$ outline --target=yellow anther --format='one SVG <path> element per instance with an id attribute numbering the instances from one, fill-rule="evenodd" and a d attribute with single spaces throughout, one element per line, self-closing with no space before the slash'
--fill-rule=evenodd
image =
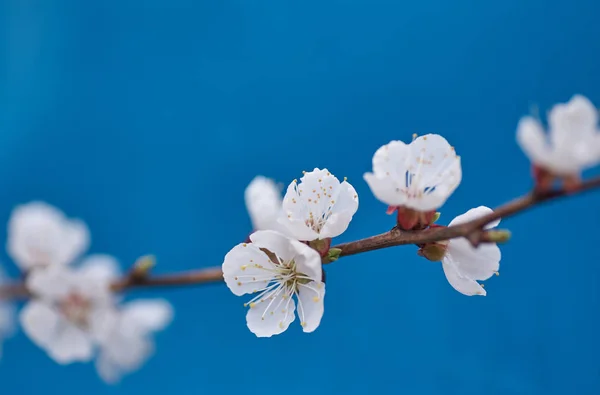
<path id="1" fill-rule="evenodd" d="M 243 247 L 247 247 L 247 244 L 245 243 L 242 244 Z"/>
<path id="2" fill-rule="evenodd" d="M 314 296 L 313 299 L 314 302 L 317 302 L 321 299 L 317 296 Z"/>
<path id="3" fill-rule="evenodd" d="M 243 284 L 241 282 L 237 282 L 237 285 L 240 286 Z"/>
<path id="4" fill-rule="evenodd" d="M 499 276 L 499 272 L 498 273 L 497 271 L 493 273 L 497 276 Z"/>
<path id="5" fill-rule="evenodd" d="M 253 308 L 257 305 L 253 302 L 248 305 L 250 306 L 248 307 Z"/>
<path id="6" fill-rule="evenodd" d="M 279 326 L 282 330 L 284 327 L 283 323 L 281 320 L 279 323 Z"/>

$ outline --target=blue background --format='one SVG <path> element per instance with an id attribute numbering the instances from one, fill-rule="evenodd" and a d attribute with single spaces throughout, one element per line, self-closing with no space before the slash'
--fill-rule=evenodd
<path id="1" fill-rule="evenodd" d="M 596 1 L 506 0 L 501 2 L 424 0 L 419 2 L 368 0 L 343 1 L 231 0 L 65 1 L 3 0 L 0 7 L 0 222 L 6 223 L 13 205 L 40 198 L 89 223 L 93 238 L 92 252 L 114 253 L 126 268 L 140 255 L 153 252 L 159 258 L 157 273 L 218 265 L 227 251 L 246 236 L 251 227 L 243 202 L 244 187 L 258 173 L 286 183 L 315 167 L 326 167 L 340 177 L 347 176 L 360 195 L 360 208 L 347 232 L 336 241 L 348 241 L 388 230 L 394 223 L 362 179 L 377 148 L 393 139 L 410 140 L 412 133 L 442 133 L 463 157 L 463 183 L 444 207 L 440 224 L 476 205 L 496 206 L 530 188 L 528 163 L 515 144 L 516 121 L 536 104 L 542 112 L 580 92 L 600 106 L 600 4 Z M 158 355 L 116 387 L 104 385 L 91 365 L 58 366 L 21 333 L 6 343 L 0 367 L 1 394 L 42 394 L 56 390 L 63 394 L 352 394 L 600 394 L 600 310 L 599 193 L 590 193 L 504 221 L 514 239 L 502 249 L 501 275 L 486 282 L 487 298 L 462 296 L 449 286 L 439 265 L 417 258 L 415 247 L 400 247 L 347 258 L 329 266 L 325 317 L 315 334 L 303 335 L 296 321 L 285 334 L 269 339 L 256 339 L 245 327 L 243 299 L 233 296 L 224 285 L 134 293 L 133 297 L 165 295 L 176 305 L 176 321 L 157 338 Z M 2 259 L 13 276 L 18 273 L 5 255 Z"/>

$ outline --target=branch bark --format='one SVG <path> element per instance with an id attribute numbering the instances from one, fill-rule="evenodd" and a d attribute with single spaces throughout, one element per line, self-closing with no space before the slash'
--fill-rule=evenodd
<path id="1" fill-rule="evenodd" d="M 596 177 L 581 183 L 578 187 L 567 190 L 563 188 L 544 192 L 534 191 L 498 207 L 490 214 L 469 222 L 456 226 L 431 228 L 418 231 L 402 231 L 396 228 L 382 234 L 351 242 L 341 244 L 331 247 L 341 249 L 340 257 L 352 255 L 395 246 L 411 244 L 422 244 L 462 237 L 467 238 L 474 246 L 490 241 L 484 227 L 495 220 L 512 216 L 544 203 L 588 191 L 593 189 L 600 188 L 600 177 Z M 156 276 L 137 277 L 128 275 L 112 284 L 112 289 L 116 292 L 137 288 L 192 285 L 214 283 L 224 281 L 220 266 L 180 273 Z M 0 289 L 0 299 L 11 298 L 26 298 L 30 296 L 25 287 L 22 283 L 3 285 Z"/>

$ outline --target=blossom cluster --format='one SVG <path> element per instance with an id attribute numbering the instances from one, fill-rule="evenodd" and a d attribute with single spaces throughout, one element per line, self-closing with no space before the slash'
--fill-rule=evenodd
<path id="1" fill-rule="evenodd" d="M 24 288 L 15 293 L 27 298 L 17 317 L 16 306 L 1 292 L 7 288 L 4 275 L 0 269 L 0 342 L 15 332 L 17 320 L 25 334 L 59 364 L 94 361 L 98 373 L 106 382 L 113 383 L 141 366 L 153 352 L 153 335 L 170 324 L 174 311 L 167 301 L 160 299 L 136 300 L 124 303 L 113 289 L 121 275 L 117 261 L 112 256 L 96 254 L 84 256 L 90 245 L 90 232 L 82 221 L 69 218 L 56 208 L 40 201 L 15 207 L 8 225 L 7 251 L 23 274 Z M 245 188 L 245 201 L 254 229 L 246 242 L 236 245 L 224 257 L 222 272 L 227 287 L 237 296 L 248 295 L 246 320 L 249 330 L 260 338 L 284 333 L 297 317 L 304 332 L 310 333 L 318 328 L 323 317 L 326 288 L 323 264 L 337 260 L 345 251 L 332 246 L 332 239 L 346 232 L 359 206 L 358 192 L 345 178 L 341 181 L 327 169 L 315 168 L 287 186 L 285 192 L 272 180 L 259 175 Z M 372 169 L 363 176 L 375 198 L 387 205 L 387 213 L 396 215 L 395 226 L 402 232 L 444 227 L 436 223 L 440 210 L 462 181 L 461 159 L 452 145 L 440 134 L 414 135 L 410 143 L 394 140 L 376 150 L 372 159 Z M 549 130 L 546 134 L 539 119 L 523 117 L 517 126 L 517 141 L 532 163 L 536 191 L 543 193 L 560 182 L 566 190 L 577 190 L 582 171 L 600 162 L 600 135 L 597 110 L 586 97 L 576 95 L 568 103 L 556 105 L 549 113 Z M 498 272 L 502 252 L 492 238 L 479 245 L 461 237 L 416 245 L 419 255 L 430 261 L 441 263 L 442 270 L 451 287 L 464 296 L 487 295 L 482 283 Z M 489 207 L 478 206 L 453 219 L 448 226 L 457 226 L 494 213 Z M 481 232 L 498 226 L 499 220 L 488 222 Z"/>
<path id="2" fill-rule="evenodd" d="M 138 369 L 153 351 L 152 334 L 166 327 L 172 320 L 173 310 L 170 304 L 163 299 L 147 300 L 135 300 L 121 305 L 118 297 L 111 291 L 111 283 L 120 277 L 119 265 L 113 256 L 97 254 L 83 256 L 90 244 L 90 234 L 86 225 L 79 220 L 67 218 L 63 212 L 43 202 L 32 202 L 17 207 L 13 212 L 8 225 L 7 252 L 25 275 L 25 286 L 30 298 L 19 313 L 18 319 L 25 334 L 59 364 L 94 361 L 98 374 L 108 383 L 118 382 L 123 375 Z M 14 327 L 13 313 L 14 306 L 5 301 L 0 304 L 0 337 Z"/>
<path id="3" fill-rule="evenodd" d="M 340 235 L 346 230 L 358 208 L 358 194 L 345 178 L 342 182 L 326 169 L 316 168 L 289 184 L 283 197 L 275 182 L 262 176 L 257 177 L 246 187 L 245 198 L 255 232 L 250 235 L 248 242 L 236 245 L 225 257 L 222 267 L 226 284 L 235 295 L 251 294 L 252 298 L 245 304 L 249 309 L 246 316 L 247 326 L 257 337 L 268 337 L 284 332 L 294 320 L 297 313 L 304 332 L 312 332 L 319 326 L 324 312 L 325 283 L 322 268 L 323 259 L 335 259 L 340 252 L 331 248 L 331 239 Z M 437 226 L 438 210 L 458 187 L 462 178 L 461 158 L 445 138 L 436 134 L 414 136 L 410 143 L 392 141 L 376 150 L 372 160 L 372 172 L 364 173 L 364 178 L 374 196 L 388 206 L 388 214 L 397 213 L 397 228 L 404 230 L 421 230 Z M 567 188 L 577 188 L 581 171 L 600 162 L 600 138 L 597 109 L 585 98 L 577 94 L 568 103 L 556 105 L 549 113 L 549 134 L 545 136 L 540 121 L 530 117 L 523 117 L 517 127 L 517 140 L 533 164 L 536 187 L 540 190 L 549 189 L 555 180 L 562 180 Z M 496 243 L 490 242 L 475 247 L 465 237 L 419 245 L 419 255 L 431 261 L 441 262 L 443 271 L 450 285 L 461 294 L 486 296 L 482 282 L 498 274 L 501 252 Z M 481 206 L 469 210 L 451 221 L 449 226 L 459 225 L 493 213 L 489 207 Z M 496 220 L 486 225 L 484 231 L 496 227 L 500 221 Z"/>

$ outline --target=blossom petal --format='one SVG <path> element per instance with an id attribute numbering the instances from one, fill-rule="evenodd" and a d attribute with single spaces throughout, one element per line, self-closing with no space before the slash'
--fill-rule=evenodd
<path id="1" fill-rule="evenodd" d="M 332 204 L 330 214 L 320 232 L 320 238 L 332 238 L 340 235 L 345 232 L 358 208 L 358 196 L 353 186 L 346 181 L 343 181 L 337 189 L 335 199 L 331 200 Z"/>
<path id="2" fill-rule="evenodd" d="M 406 194 L 400 193 L 400 187 L 394 179 L 387 177 L 378 176 L 373 173 L 365 173 L 363 177 L 375 197 L 380 201 L 389 206 L 404 206 L 408 198 Z"/>
<path id="3" fill-rule="evenodd" d="M 109 340 L 101 346 L 100 353 L 96 362 L 96 367 L 100 377 L 108 383 L 115 383 L 119 381 L 124 374 L 137 370 L 150 357 L 154 350 L 154 343 L 145 337 L 135 335 L 129 332 L 120 330 L 114 333 Z"/>
<path id="4" fill-rule="evenodd" d="M 151 332 L 162 330 L 172 322 L 174 314 L 173 307 L 168 301 L 163 299 L 147 300 L 142 299 L 130 302 L 123 306 L 122 311 L 122 325 L 125 326 L 138 329 L 141 333 L 145 334 Z"/>
<path id="5" fill-rule="evenodd" d="M 449 226 L 453 226 L 463 224 L 470 221 L 480 218 L 494 212 L 491 208 L 484 206 L 480 206 L 475 208 L 471 209 L 465 213 L 456 217 L 450 222 Z M 489 229 L 497 227 L 500 223 L 500 219 L 493 221 L 486 225 L 484 229 Z"/>
<path id="6" fill-rule="evenodd" d="M 251 305 L 246 315 L 247 325 L 251 332 L 258 337 L 270 337 L 284 332 L 295 319 L 295 304 L 291 296 L 283 292 L 279 292 L 276 297 L 264 299 L 257 303 Z"/>
<path id="7" fill-rule="evenodd" d="M 428 134 L 416 138 L 409 146 L 411 154 L 408 163 L 406 184 L 411 194 L 407 202 L 406 206 L 419 211 L 430 211 L 441 207 L 462 181 L 462 173 L 461 162 L 454 149 L 443 136 L 435 134 Z"/>
<path id="8" fill-rule="evenodd" d="M 311 198 L 304 199 L 301 193 L 302 187 L 294 180 L 288 187 L 282 203 L 283 211 L 278 220 L 280 224 L 286 227 L 288 234 L 300 240 L 312 241 L 318 239 L 320 235 L 306 222 L 313 218 L 318 218 L 318 213 L 314 215 L 313 211 L 318 209 L 312 205 L 319 203 Z M 310 203 L 307 199 L 311 199 Z"/>
<path id="9" fill-rule="evenodd" d="M 295 254 L 295 251 L 290 242 L 292 239 L 276 231 L 270 230 L 263 231 L 259 231 L 255 232 L 250 235 L 250 241 L 259 248 L 268 250 L 273 253 L 279 258 L 284 261 L 289 261 L 293 259 Z"/>
<path id="10" fill-rule="evenodd" d="M 275 230 L 278 226 L 277 220 L 282 210 L 282 204 L 281 189 L 276 185 L 274 181 L 262 176 L 256 176 L 247 187 L 244 194 L 246 206 L 252 222 L 254 230 Z"/>
<path id="11" fill-rule="evenodd" d="M 275 277 L 273 271 L 274 266 L 267 255 L 252 243 L 243 243 L 236 246 L 226 254 L 222 267 L 224 279 L 229 289 L 236 295 L 240 296 L 244 294 L 251 293 L 263 288 Z"/>
<path id="12" fill-rule="evenodd" d="M 315 281 L 322 281 L 322 262 L 320 254 L 306 244 L 293 240 L 292 239 L 291 243 L 295 250 L 294 260 L 296 264 L 296 271 L 305 275 Z"/>
<path id="13" fill-rule="evenodd" d="M 52 206 L 42 202 L 34 202 L 18 206 L 14 209 L 9 222 L 7 250 L 10 255 L 21 268 L 27 270 L 38 265 L 68 264 L 77 258 L 89 245 L 89 230 L 83 222 L 65 217 L 64 213 Z"/>
<path id="14" fill-rule="evenodd" d="M 88 362 L 93 356 L 93 346 L 92 339 L 81 329 L 63 320 L 55 333 L 55 337 L 47 345 L 48 354 L 59 364 L 68 364 L 74 362 Z"/>
<path id="15" fill-rule="evenodd" d="M 474 280 L 461 276 L 459 272 L 452 265 L 452 264 L 444 260 L 442 263 L 442 266 L 447 279 L 451 286 L 456 290 L 462 294 L 469 296 L 479 295 L 484 296 L 486 295 L 486 291 Z"/>
<path id="16" fill-rule="evenodd" d="M 501 258 L 501 252 L 499 247 L 494 243 L 488 243 L 482 244 L 475 248 L 464 238 L 451 239 L 447 247 L 446 259 L 452 261 L 455 268 L 464 276 L 476 280 L 486 280 L 499 271 L 499 265 Z"/>
<path id="17" fill-rule="evenodd" d="M 44 348 L 51 343 L 60 324 L 60 318 L 57 312 L 43 302 L 36 300 L 30 300 L 22 309 L 19 316 L 20 323 L 24 331 L 33 342 L 40 347 Z"/>
<path id="18" fill-rule="evenodd" d="M 401 141 L 395 140 L 379 148 L 375 153 L 372 160 L 373 173 L 365 173 L 363 177 L 377 199 L 390 206 L 399 206 L 404 205 L 408 197 L 402 190 L 405 186 L 405 175 L 408 169 L 407 160 L 410 155 L 410 149 L 408 145 Z"/>
<path id="19" fill-rule="evenodd" d="M 77 270 L 78 273 L 85 277 L 95 281 L 105 283 L 105 284 L 117 279 L 121 271 L 118 263 L 116 259 L 110 255 L 98 254 L 92 255 L 85 258 Z"/>
<path id="20" fill-rule="evenodd" d="M 29 291 L 38 296 L 52 300 L 56 300 L 66 295 L 71 289 L 73 285 L 77 283 L 77 279 L 68 268 L 61 266 L 49 266 L 51 267 L 41 268 L 31 272 L 26 279 L 26 286 Z"/>
<path id="21" fill-rule="evenodd" d="M 539 121 L 532 117 L 526 116 L 527 117 L 522 117 L 517 126 L 517 141 L 521 148 L 527 156 L 533 163 L 541 165 L 545 167 L 549 164 L 549 158 L 551 155 L 549 144 L 547 138 Z"/>
<path id="22" fill-rule="evenodd" d="M 307 284 L 299 284 L 299 291 L 297 295 L 298 299 L 298 313 L 304 332 L 308 333 L 314 331 L 319 325 L 324 312 L 325 283 L 314 281 Z"/>
<path id="23" fill-rule="evenodd" d="M 569 145 L 572 141 L 585 140 L 595 134 L 598 123 L 598 111 L 592 103 L 585 97 L 581 95 L 574 95 L 568 103 L 554 105 L 549 114 L 550 137 L 553 145 L 557 147 L 563 145 Z"/>

